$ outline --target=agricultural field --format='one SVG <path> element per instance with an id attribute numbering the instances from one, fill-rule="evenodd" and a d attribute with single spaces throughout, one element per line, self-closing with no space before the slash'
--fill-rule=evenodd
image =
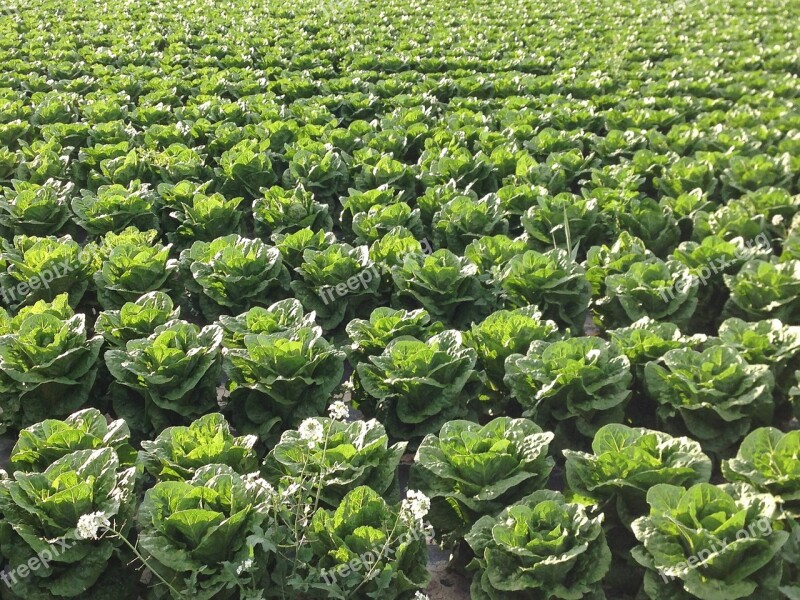
<path id="1" fill-rule="evenodd" d="M 0 11 L 0 600 L 551 600 L 800 600 L 800 3 L 794 1 L 423 0 L 219 0 L 22 0 Z"/>

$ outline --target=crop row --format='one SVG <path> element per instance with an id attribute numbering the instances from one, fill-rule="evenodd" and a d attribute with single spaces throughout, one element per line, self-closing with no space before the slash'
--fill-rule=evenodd
<path id="1" fill-rule="evenodd" d="M 396 505 L 397 470 L 407 443 L 393 444 L 377 420 L 344 422 L 344 403 L 336 402 L 329 417 L 311 417 L 285 433 L 260 465 L 254 435 L 236 437 L 221 414 L 209 414 L 188 425 L 167 428 L 137 454 L 131 445 L 125 420 L 109 422 L 97 409 L 82 410 L 62 421 L 47 420 L 22 431 L 12 454 L 13 479 L 0 470 L 0 541 L 10 563 L 0 578 L 20 598 L 80 597 L 85 598 L 244 598 L 417 597 L 428 582 L 426 541 L 436 540 L 473 573 L 472 598 L 501 598 L 515 592 L 544 597 L 603 597 L 602 582 L 634 592 L 640 584 L 649 597 L 747 597 L 757 591 L 775 597 L 797 598 L 798 492 L 797 456 L 800 432 L 783 433 L 773 427 L 758 428 L 744 439 L 735 457 L 721 464 L 727 483 L 711 485 L 712 462 L 695 440 L 613 423 L 598 430 L 589 452 L 565 450 L 566 489 L 563 494 L 546 488 L 554 462 L 548 447 L 555 437 L 526 418 L 497 417 L 485 425 L 454 419 L 423 439 L 411 467 L 408 499 Z M 145 591 L 133 563 L 138 559 L 151 570 L 152 585 Z M 691 550 L 683 548 L 683 537 L 691 539 Z"/>

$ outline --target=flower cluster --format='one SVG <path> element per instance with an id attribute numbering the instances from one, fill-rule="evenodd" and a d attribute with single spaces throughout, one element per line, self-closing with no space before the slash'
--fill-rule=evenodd
<path id="1" fill-rule="evenodd" d="M 335 400 L 330 406 L 328 410 L 330 418 L 336 420 L 346 420 L 349 415 L 349 409 L 346 403 L 340 400 Z"/>
<path id="2" fill-rule="evenodd" d="M 300 438 L 308 442 L 309 448 L 323 441 L 324 437 L 324 429 L 321 423 L 313 419 L 310 418 L 303 421 L 299 426 L 298 431 Z"/>
<path id="3" fill-rule="evenodd" d="M 103 512 L 95 512 L 83 515 L 79 518 L 76 529 L 76 534 L 79 539 L 86 540 L 94 540 L 99 539 L 102 530 L 110 529 L 111 523 Z"/>
<path id="4" fill-rule="evenodd" d="M 430 499 L 424 494 L 418 491 L 412 490 L 408 490 L 406 496 L 401 505 L 401 517 L 409 523 L 414 524 L 422 525 L 424 520 L 430 509 Z"/>

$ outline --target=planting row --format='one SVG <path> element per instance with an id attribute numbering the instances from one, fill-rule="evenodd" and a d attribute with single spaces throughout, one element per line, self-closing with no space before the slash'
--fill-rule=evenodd
<path id="1" fill-rule="evenodd" d="M 750 318 L 780 318 L 789 324 L 800 324 L 798 242 L 800 197 L 778 188 L 760 188 L 709 213 L 693 205 L 683 231 L 676 216 L 646 198 L 620 204 L 615 192 L 600 203 L 596 197 L 518 190 L 520 236 L 508 232 L 515 210 L 489 195 L 479 199 L 449 184 L 430 189 L 410 205 L 388 188 L 344 195 L 334 235 L 330 208 L 302 188 L 265 190 L 262 217 L 270 221 L 271 241 L 242 235 L 246 213 L 220 195 L 204 195 L 202 186 L 186 181 L 168 191 L 173 203 L 164 205 L 162 196 L 116 186 L 101 188 L 102 205 L 95 204 L 94 218 L 103 223 L 88 243 L 79 244 L 72 236 L 19 235 L 4 241 L 0 257 L 3 302 L 13 310 L 67 291 L 71 304 L 116 309 L 150 291 L 189 290 L 191 313 L 209 321 L 294 294 L 319 316 L 319 324 L 330 330 L 381 303 L 421 306 L 455 327 L 485 318 L 496 307 L 538 304 L 547 316 L 580 331 L 590 305 L 597 322 L 607 327 L 626 325 L 642 316 L 668 320 L 698 331 L 712 331 L 721 313 Z M 52 180 L 5 200 L 7 209 L 31 211 L 25 218 L 54 219 L 63 225 L 80 219 L 65 209 L 57 210 L 63 184 Z M 155 224 L 167 210 L 176 219 L 165 245 Z M 698 189 L 679 198 L 690 203 L 702 198 Z M 717 222 L 731 219 L 738 223 L 727 228 Z M 183 209 L 172 210 L 179 199 Z"/>
<path id="2" fill-rule="evenodd" d="M 379 418 L 393 440 L 418 441 L 451 419 L 479 419 L 498 414 L 527 416 L 558 434 L 558 448 L 582 449 L 603 424 L 620 423 L 657 427 L 674 434 L 695 437 L 706 451 L 725 456 L 755 427 L 786 424 L 800 408 L 800 329 L 775 319 L 749 322 L 733 317 L 722 322 L 718 336 L 684 335 L 675 324 L 644 318 L 627 327 L 607 331 L 609 339 L 591 336 L 572 336 L 531 306 L 499 311 L 463 332 L 447 328 L 423 309 L 376 308 L 367 320 L 350 320 L 343 343 L 332 343 L 297 299 L 282 300 L 266 308 L 256 307 L 235 317 L 225 316 L 204 328 L 180 319 L 180 312 L 164 292 L 152 292 L 118 310 L 101 311 L 90 335 L 85 315 L 72 312 L 66 294 L 22 308 L 15 317 L 0 312 L 1 409 L 4 424 L 18 430 L 47 417 L 62 416 L 91 405 L 126 418 L 138 439 L 155 435 L 169 425 L 184 424 L 203 414 L 224 410 L 243 433 L 254 433 L 270 448 L 281 432 L 325 411 L 349 364 L 353 372 L 346 384 L 355 405 L 365 416 Z"/>
<path id="3" fill-rule="evenodd" d="M 624 581 L 627 589 L 643 588 L 645 598 L 797 598 L 800 498 L 800 431 L 784 434 L 773 428 L 758 428 L 745 438 L 734 458 L 721 462 L 726 484 L 711 485 L 712 462 L 695 440 L 611 423 L 595 434 L 590 452 L 565 451 L 566 489 L 563 493 L 546 489 L 554 463 L 549 446 L 555 437 L 527 419 L 497 418 L 483 425 L 455 419 L 424 438 L 411 465 L 410 490 L 399 504 L 397 470 L 406 443 L 391 444 L 385 429 L 375 420 L 344 422 L 348 407 L 337 401 L 328 417 L 309 418 L 285 434 L 260 463 L 254 436 L 234 437 L 222 414 L 209 414 L 187 426 L 169 427 L 137 453 L 130 444 L 127 424 L 122 420 L 110 422 L 94 408 L 81 411 L 63 420 L 47 420 L 22 431 L 11 455 L 12 477 L 0 472 L 0 558 L 6 557 L 3 598 L 199 598 L 417 598 L 428 583 L 426 542 L 434 540 L 456 553 L 458 563 L 472 574 L 472 598 L 601 598 L 609 580 Z M 131 561 L 148 568 L 149 588 Z M 127 593 L 113 592 L 120 581 L 127 581 Z"/>

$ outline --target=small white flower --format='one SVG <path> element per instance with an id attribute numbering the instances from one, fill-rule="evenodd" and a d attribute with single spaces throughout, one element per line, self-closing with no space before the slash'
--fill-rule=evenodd
<path id="1" fill-rule="evenodd" d="M 236 572 L 239 576 L 245 572 L 250 570 L 254 565 L 254 561 L 251 559 L 246 559 L 237 567 Z"/>
<path id="2" fill-rule="evenodd" d="M 321 423 L 311 418 L 310 418 L 303 421 L 299 427 L 298 431 L 300 438 L 309 442 L 309 448 L 323 441 L 324 437 L 324 429 Z"/>
<path id="3" fill-rule="evenodd" d="M 349 408 L 343 401 L 337 400 L 330 405 L 329 410 L 329 415 L 331 419 L 336 420 L 345 420 L 349 415 Z"/>
<path id="4" fill-rule="evenodd" d="M 601 353 L 600 349 L 595 348 L 590 350 L 586 353 L 586 360 L 588 361 L 592 361 L 599 357 Z"/>
<path id="5" fill-rule="evenodd" d="M 412 600 L 429 600 L 429 597 L 421 592 L 417 591 L 414 596 Z"/>
<path id="6" fill-rule="evenodd" d="M 784 219 L 783 215 L 777 214 L 772 217 L 771 222 L 773 226 L 779 226 L 783 223 Z"/>
<path id="7" fill-rule="evenodd" d="M 418 491 L 412 490 L 408 490 L 406 496 L 401 505 L 401 515 L 404 515 L 407 519 L 416 522 L 421 522 L 429 512 L 430 508 L 430 499 L 424 494 Z"/>
<path id="8" fill-rule="evenodd" d="M 76 529 L 76 535 L 79 539 L 86 540 L 92 539 L 95 540 L 99 538 L 98 534 L 99 530 L 109 528 L 111 524 L 103 512 L 96 512 L 80 516 Z"/>

